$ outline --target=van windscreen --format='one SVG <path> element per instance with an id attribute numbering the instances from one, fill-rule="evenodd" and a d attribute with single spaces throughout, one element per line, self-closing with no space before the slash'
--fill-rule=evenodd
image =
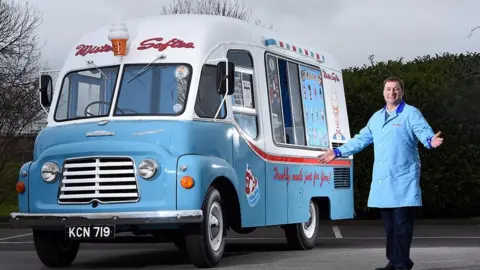
<path id="1" fill-rule="evenodd" d="M 62 82 L 62 86 L 55 110 L 54 119 L 59 122 L 64 121 L 79 119 L 91 118 L 107 116 L 109 113 L 118 73 L 119 66 L 113 67 L 97 67 L 89 69 L 69 72 L 64 78 Z"/>
<path id="2" fill-rule="evenodd" d="M 140 65 L 126 65 L 124 70 L 119 89 L 118 98 L 115 108 L 114 116 L 151 115 L 179 115 L 184 111 L 188 89 L 192 72 L 189 66 L 181 64 L 162 64 Z"/>

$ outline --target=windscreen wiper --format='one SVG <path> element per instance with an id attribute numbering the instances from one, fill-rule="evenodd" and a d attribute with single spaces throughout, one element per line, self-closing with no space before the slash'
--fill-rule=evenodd
<path id="1" fill-rule="evenodd" d="M 86 60 L 86 63 L 89 65 L 93 65 L 97 70 L 101 72 L 110 83 L 112 82 L 108 76 L 99 68 L 98 67 L 92 60 Z"/>
<path id="2" fill-rule="evenodd" d="M 158 56 L 146 66 L 141 70 L 134 76 L 126 82 L 128 83 L 134 79 L 147 70 L 148 67 L 156 61 L 160 59 L 161 60 L 165 59 L 167 57 L 164 55 L 160 55 Z"/>

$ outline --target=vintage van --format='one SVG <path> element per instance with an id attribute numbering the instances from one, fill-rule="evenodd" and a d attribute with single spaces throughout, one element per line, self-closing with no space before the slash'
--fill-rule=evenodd
<path id="1" fill-rule="evenodd" d="M 86 34 L 77 41 L 68 55 L 55 83 L 49 75 L 42 75 L 40 81 L 41 104 L 48 113 L 48 124 L 36 137 L 33 160 L 21 167 L 17 186 L 19 211 L 11 214 L 11 225 L 32 228 L 35 246 L 41 262 L 48 266 L 68 266 L 75 260 L 80 244 L 86 241 L 114 242 L 125 233 L 154 237 L 159 241 L 173 241 L 177 247 L 186 251 L 193 265 L 200 267 L 214 267 L 222 260 L 228 231 L 248 233 L 259 227 L 281 226 L 291 247 L 297 249 L 312 249 L 315 245 L 321 219 L 350 219 L 354 217 L 352 173 L 352 157 L 339 159 L 327 164 L 318 163 L 317 156 L 329 148 L 335 148 L 350 138 L 349 124 L 341 69 L 333 56 L 325 54 L 321 49 L 304 47 L 267 29 L 232 18 L 202 15 L 169 15 L 138 19 L 99 28 Z"/>

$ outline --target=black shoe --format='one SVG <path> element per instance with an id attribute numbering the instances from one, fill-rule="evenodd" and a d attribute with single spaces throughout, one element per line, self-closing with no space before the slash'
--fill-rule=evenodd
<path id="1" fill-rule="evenodd" d="M 388 266 L 377 268 L 374 269 L 376 270 L 397 270 L 394 266 L 390 265 L 386 265 Z"/>
<path id="2" fill-rule="evenodd" d="M 397 267 L 399 268 L 395 268 L 395 270 L 411 270 L 411 268 Z"/>

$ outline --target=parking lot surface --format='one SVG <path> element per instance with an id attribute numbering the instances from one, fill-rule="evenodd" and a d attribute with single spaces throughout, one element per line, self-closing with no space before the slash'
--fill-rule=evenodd
<path id="1" fill-rule="evenodd" d="M 248 235 L 229 233 L 224 258 L 216 268 L 223 269 L 333 269 L 337 270 L 350 269 L 373 269 L 386 263 L 385 252 L 385 242 L 383 228 L 380 223 L 372 225 L 322 225 L 317 248 L 307 251 L 288 251 L 282 229 L 276 228 L 259 229 Z M 466 225 L 416 225 L 411 257 L 415 263 L 414 269 L 448 270 L 480 269 L 480 226 L 475 224 Z M 130 243 L 128 240 L 124 243 L 107 244 L 91 243 L 82 244 L 78 255 L 70 269 L 186 269 L 194 269 L 185 253 L 175 248 L 174 244 L 156 243 Z M 3 227 L 0 231 L 0 255 L 1 269 L 46 269 L 39 260 L 34 249 L 31 231 Z"/>

